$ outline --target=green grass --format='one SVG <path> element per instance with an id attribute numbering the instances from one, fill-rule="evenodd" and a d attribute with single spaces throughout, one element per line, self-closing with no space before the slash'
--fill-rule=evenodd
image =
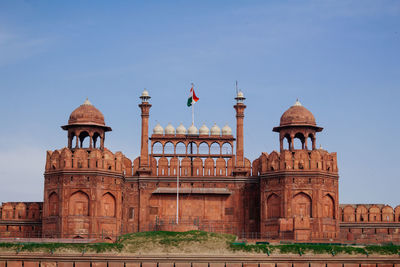
<path id="1" fill-rule="evenodd" d="M 307 253 L 314 254 L 330 254 L 334 255 L 341 254 L 362 254 L 367 255 L 371 254 L 392 255 L 396 255 L 400 253 L 400 245 L 385 245 L 355 246 L 351 246 L 332 244 L 304 244 L 298 243 L 296 244 L 282 244 L 278 245 L 252 244 L 230 244 L 231 249 L 235 251 L 241 251 L 259 253 L 265 253 L 278 252 L 282 254 L 297 254 L 302 255 Z"/>
<path id="2" fill-rule="evenodd" d="M 251 244 L 241 243 L 236 241 L 236 236 L 227 234 L 220 234 L 201 231 L 175 232 L 159 231 L 126 234 L 122 236 L 114 243 L 89 243 L 85 244 L 67 243 L 0 243 L 0 250 L 4 251 L 27 252 L 61 253 L 65 252 L 88 253 L 155 253 L 194 253 L 217 254 L 244 252 L 250 253 L 275 254 L 329 254 L 333 255 L 342 254 L 346 254 L 353 255 L 357 254 L 368 255 L 372 254 L 389 255 L 400 255 L 400 246 L 391 244 L 362 246 L 322 243 L 282 243 L 278 245 L 272 245 L 267 243 Z"/>
<path id="3" fill-rule="evenodd" d="M 85 244 L 67 243 L 0 243 L 0 248 L 4 248 L 13 250 L 17 252 L 46 252 L 53 253 L 62 250 L 71 250 L 71 251 L 84 253 L 89 252 L 94 252 L 99 253 L 116 251 L 120 252 L 124 246 L 119 243 L 89 243 Z"/>
<path id="4" fill-rule="evenodd" d="M 122 236 L 117 242 L 123 244 L 125 252 L 135 253 L 139 252 L 152 251 L 172 253 L 193 253 L 197 251 L 212 251 L 216 249 L 228 249 L 228 245 L 236 239 L 236 236 L 227 234 L 218 234 L 209 232 L 193 230 L 194 231 L 180 232 L 158 231 L 134 233 Z"/>

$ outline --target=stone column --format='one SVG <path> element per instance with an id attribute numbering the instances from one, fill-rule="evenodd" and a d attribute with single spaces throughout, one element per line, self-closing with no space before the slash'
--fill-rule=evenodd
<path id="1" fill-rule="evenodd" d="M 243 168 L 244 166 L 244 150 L 243 129 L 244 115 L 244 111 L 246 107 L 247 106 L 242 103 L 237 103 L 234 107 L 236 111 L 236 118 L 237 122 L 236 131 L 237 136 L 236 141 L 236 165 L 235 167 L 239 168 Z"/>
<path id="2" fill-rule="evenodd" d="M 140 167 L 146 167 L 150 166 L 149 162 L 148 143 L 149 136 L 148 135 L 148 127 L 149 111 L 152 105 L 147 102 L 142 102 L 139 106 L 141 109 L 141 116 L 142 120 L 141 127 L 141 146 L 140 163 Z"/>
<path id="3" fill-rule="evenodd" d="M 89 135 L 89 140 L 90 140 L 89 144 L 89 148 L 92 149 L 93 147 L 93 135 L 91 132 Z"/>
<path id="4" fill-rule="evenodd" d="M 79 148 L 79 136 L 76 136 L 76 144 L 75 148 Z"/>

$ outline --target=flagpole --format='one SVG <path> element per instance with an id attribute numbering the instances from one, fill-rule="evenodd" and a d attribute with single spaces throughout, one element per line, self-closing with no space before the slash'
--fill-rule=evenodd
<path id="1" fill-rule="evenodd" d="M 179 178 L 180 166 L 179 157 L 177 157 L 178 161 L 177 164 L 178 162 L 177 167 L 178 165 L 177 172 L 177 194 L 176 199 L 177 197 L 177 202 L 176 209 L 177 207 L 176 214 L 176 223 L 179 224 Z"/>

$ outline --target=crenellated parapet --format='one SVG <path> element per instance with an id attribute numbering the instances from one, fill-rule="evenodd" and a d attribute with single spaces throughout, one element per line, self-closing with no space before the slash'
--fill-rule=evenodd
<path id="1" fill-rule="evenodd" d="M 341 204 L 339 208 L 341 222 L 352 223 L 362 223 L 373 222 L 371 223 L 380 222 L 400 222 L 400 204 L 394 208 L 388 205 L 380 204 Z"/>
<path id="2" fill-rule="evenodd" d="M 132 175 L 132 162 L 120 152 L 113 153 L 105 148 L 104 150 L 98 149 L 85 149 L 81 148 L 75 149 L 63 148 L 63 149 L 51 151 L 47 151 L 45 171 L 47 172 L 51 172 L 63 170 L 95 170 L 102 171 L 100 170 L 115 172 L 129 176 Z"/>
<path id="3" fill-rule="evenodd" d="M 220 177 L 233 176 L 234 164 L 234 157 L 228 159 L 222 158 L 203 158 L 195 157 L 197 158 L 183 157 L 161 157 L 157 158 L 153 157 L 151 159 L 151 172 L 152 176 L 165 177 L 171 176 L 176 177 L 179 169 L 179 176 L 184 177 Z M 250 177 L 251 175 L 251 162 L 245 157 L 245 169 Z"/>
<path id="4" fill-rule="evenodd" d="M 42 217 L 42 202 L 4 202 L 0 207 L 0 217 L 2 221 L 21 220 L 27 220 L 40 221 Z"/>
<path id="5" fill-rule="evenodd" d="M 330 153 L 323 149 L 311 150 L 313 151 L 303 150 L 292 150 L 294 151 L 284 150 L 281 152 L 274 151 L 270 154 L 263 152 L 259 158 L 253 161 L 253 168 L 252 175 L 256 176 L 264 174 L 268 172 L 281 171 L 300 170 L 319 171 L 335 173 L 338 173 L 337 160 L 337 156 L 336 152 Z"/>

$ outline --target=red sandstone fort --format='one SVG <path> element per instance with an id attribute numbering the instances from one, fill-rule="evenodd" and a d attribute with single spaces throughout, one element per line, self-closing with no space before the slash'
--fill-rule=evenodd
<path id="1" fill-rule="evenodd" d="M 176 129 L 170 124 L 163 129 L 158 123 L 149 138 L 150 97 L 146 89 L 140 97 L 141 123 L 141 155 L 132 161 L 119 152 L 114 153 L 105 148 L 105 134 L 112 129 L 106 125 L 103 114 L 87 100 L 70 114 L 68 124 L 61 127 L 67 132 L 67 147 L 47 152 L 44 179 L 44 202 L 15 203 L 11 201 L 0 205 L 0 237 L 30 237 L 114 239 L 121 234 L 152 230 L 183 230 L 196 229 L 237 234 L 242 237 L 293 241 L 370 243 L 389 242 L 400 242 L 400 205 L 394 209 L 388 205 L 354 204 L 339 204 L 337 155 L 316 147 L 317 133 L 324 129 L 318 126 L 312 113 L 298 102 L 284 112 L 280 119 L 280 125 L 272 129 L 279 134 L 280 151 L 264 152 L 252 162 L 244 156 L 243 127 L 245 108 L 243 92 L 238 93 L 234 107 L 236 114 L 236 137 L 232 133 L 232 129 L 227 125 L 221 128 L 214 124 L 210 129 L 204 125 L 197 129 L 193 124 L 187 129 L 181 124 Z M 301 147 L 294 147 L 294 139 L 301 140 Z M 177 212 L 177 194 L 179 203 Z"/>

